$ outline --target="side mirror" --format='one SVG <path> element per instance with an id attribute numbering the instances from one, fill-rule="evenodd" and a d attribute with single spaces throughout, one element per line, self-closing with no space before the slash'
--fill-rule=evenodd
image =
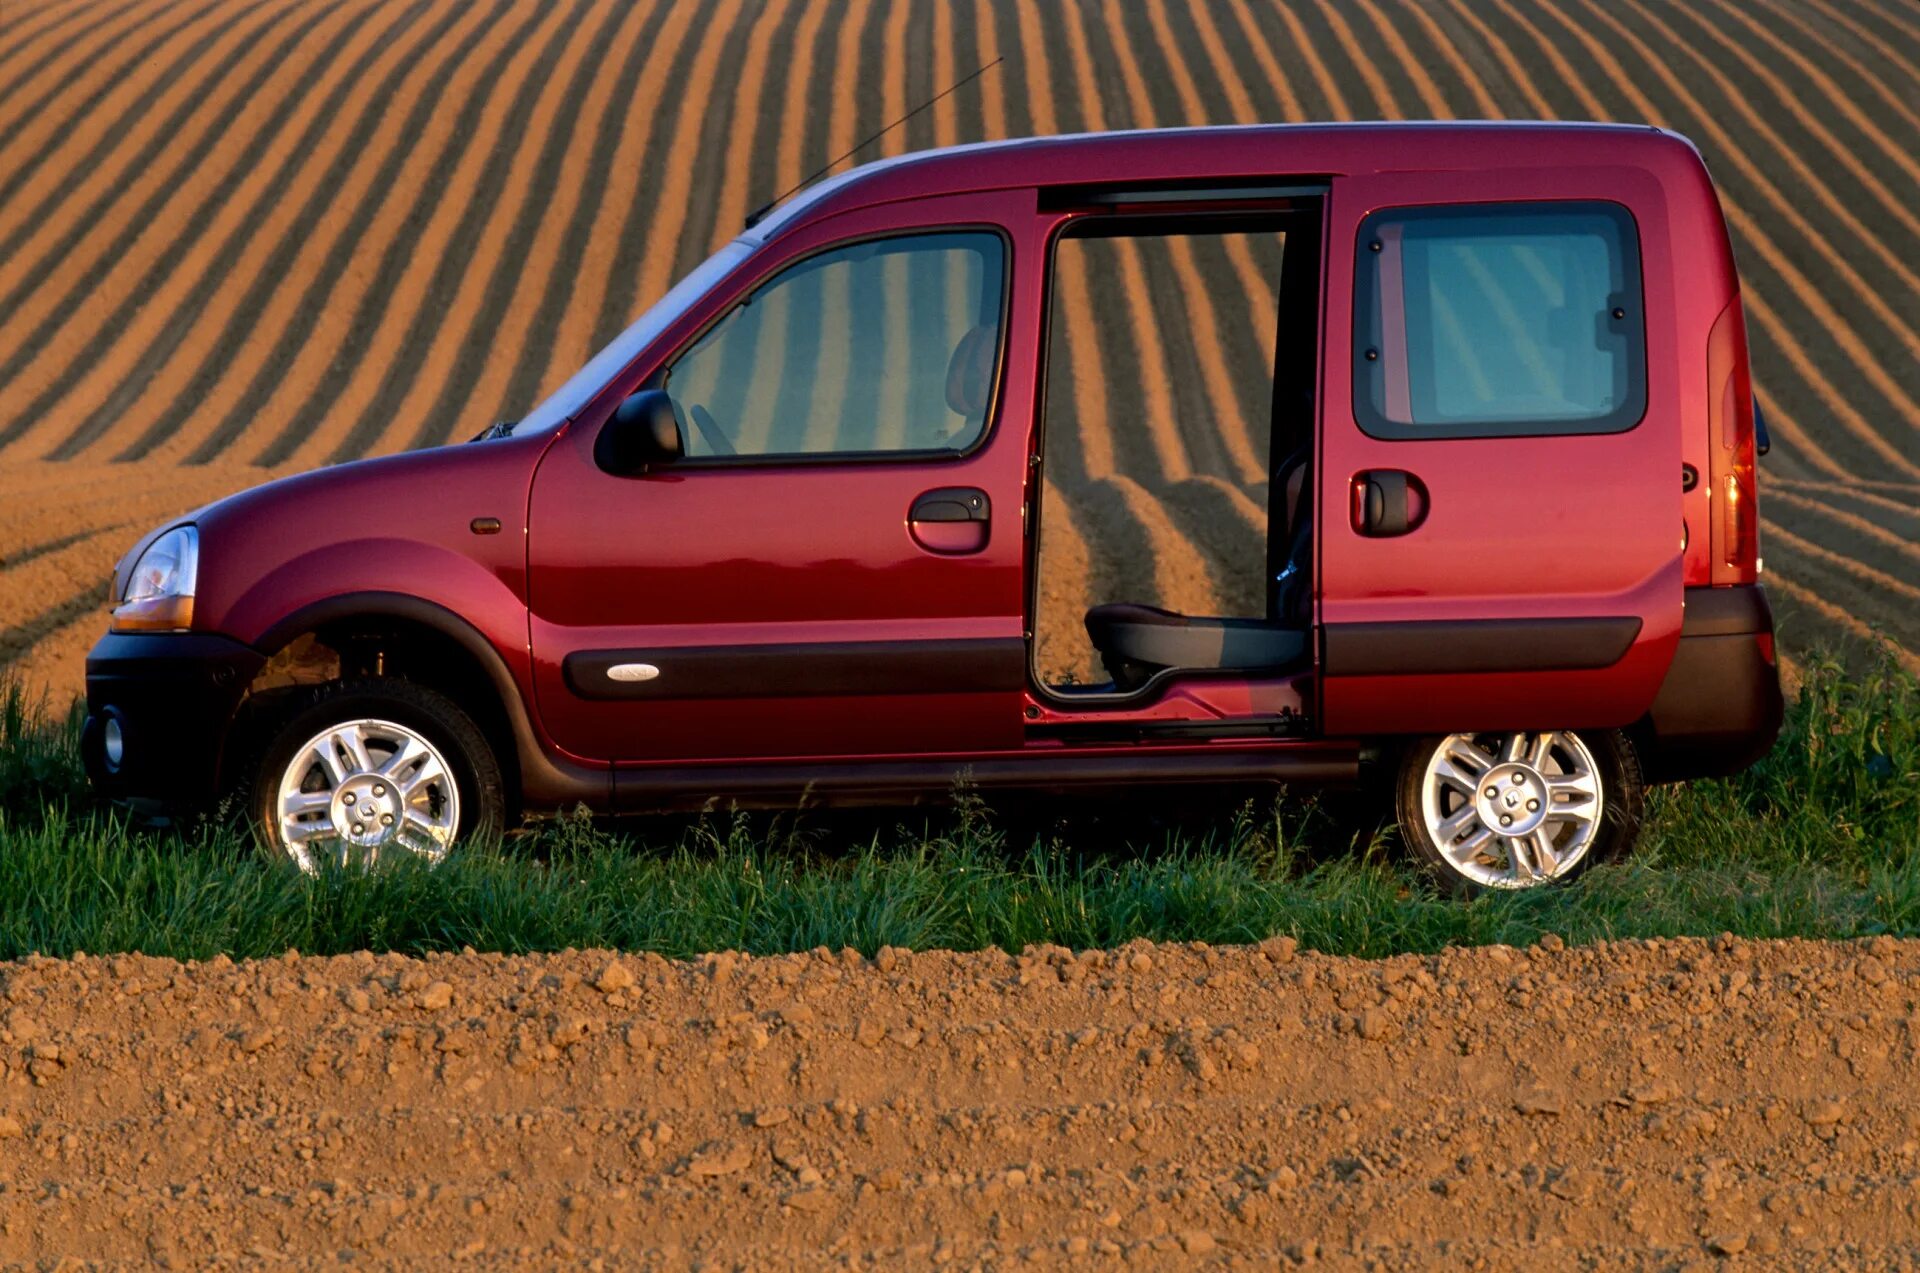
<path id="1" fill-rule="evenodd" d="M 683 435 L 672 400 L 665 391 L 653 389 L 637 392 L 623 401 L 601 428 L 594 445 L 594 461 L 603 471 L 616 476 L 634 476 L 645 473 L 650 467 L 678 459 L 684 452 Z"/>

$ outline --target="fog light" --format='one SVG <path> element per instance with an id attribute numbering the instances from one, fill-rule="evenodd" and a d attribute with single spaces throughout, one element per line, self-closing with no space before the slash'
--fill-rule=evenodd
<path id="1" fill-rule="evenodd" d="M 124 738 L 121 723 L 117 718 L 110 716 L 105 721 L 102 733 L 103 755 L 107 769 L 111 772 L 119 772 L 124 758 Z"/>

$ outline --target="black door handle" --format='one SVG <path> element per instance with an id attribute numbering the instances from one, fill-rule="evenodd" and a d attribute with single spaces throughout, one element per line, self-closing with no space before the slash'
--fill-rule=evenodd
<path id="1" fill-rule="evenodd" d="M 937 523 L 986 522 L 990 520 L 990 500 L 985 492 L 976 488 L 962 487 L 948 487 L 927 491 L 914 500 L 909 513 L 909 520 L 913 522 Z"/>
<path id="2" fill-rule="evenodd" d="M 914 499 L 908 515 L 908 532 L 915 543 L 928 552 L 943 556 L 975 554 L 987 548 L 990 537 L 990 499 L 984 491 L 969 487 L 946 487 L 926 491 Z"/>
<path id="3" fill-rule="evenodd" d="M 1371 470 L 1356 474 L 1353 480 L 1351 519 L 1355 532 L 1372 537 L 1393 537 L 1405 534 L 1418 527 L 1424 519 L 1427 503 L 1425 487 L 1412 474 L 1399 470 Z"/>

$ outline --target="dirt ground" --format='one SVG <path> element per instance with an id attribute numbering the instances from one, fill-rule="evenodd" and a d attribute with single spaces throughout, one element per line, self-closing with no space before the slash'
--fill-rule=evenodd
<path id="1" fill-rule="evenodd" d="M 1757 943 L 1724 940 L 1482 949 L 1370 962 L 1297 953 L 1286 938 L 1249 949 L 1138 945 L 1103 953 L 710 956 L 691 963 L 606 955 L 303 958 L 194 965 L 140 957 L 33 961 L 0 967 L 0 1262 L 438 1264 L 443 1262 L 733 1268 L 1324 1263 L 1331 1266 L 1658 1267 L 1697 1265 L 1911 1267 L 1920 1257 L 1920 1104 L 1915 1098 L 1920 942 Z"/>

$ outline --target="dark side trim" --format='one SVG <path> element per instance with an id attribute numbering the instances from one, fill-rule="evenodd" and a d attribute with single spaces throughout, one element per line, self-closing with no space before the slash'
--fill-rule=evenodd
<path id="1" fill-rule="evenodd" d="M 837 806 L 945 799 L 959 782 L 989 790 L 1057 793 L 1128 789 L 1175 784 L 1202 786 L 1353 785 L 1360 781 L 1359 747 L 1353 742 L 1290 743 L 1258 749 L 1216 749 L 1172 754 L 1143 752 L 1127 747 L 1056 754 L 1026 754 L 973 758 L 794 763 L 742 766 L 622 766 L 614 770 L 615 813 L 700 809 L 717 800 L 746 807 L 777 808 L 803 803 Z"/>
<path id="2" fill-rule="evenodd" d="M 580 651 L 566 656 L 562 665 L 568 686 L 582 698 L 597 700 L 654 700 L 692 698 L 791 697 L 969 692 L 1016 692 L 1024 686 L 1025 642 L 1011 637 L 678 647 Z M 613 680 L 608 671 L 622 664 L 646 664 L 659 670 L 648 680 Z"/>
<path id="3" fill-rule="evenodd" d="M 1639 616 L 1580 617 L 1377 622 L 1325 625 L 1323 669 L 1327 676 L 1347 676 L 1573 670 L 1609 667 L 1625 655 L 1643 627 Z"/>

